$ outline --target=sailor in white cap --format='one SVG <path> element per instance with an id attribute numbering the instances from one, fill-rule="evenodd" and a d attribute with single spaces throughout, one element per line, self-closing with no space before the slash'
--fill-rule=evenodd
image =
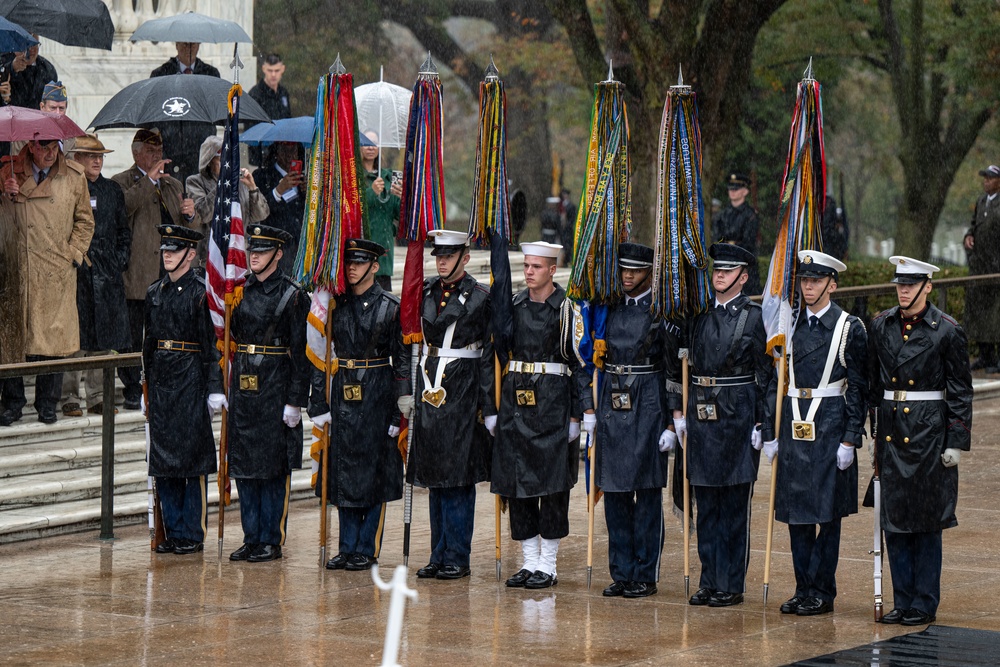
<path id="1" fill-rule="evenodd" d="M 507 587 L 544 588 L 557 584 L 556 560 L 560 539 L 569 534 L 568 512 L 570 492 L 577 479 L 581 408 L 580 391 L 590 381 L 571 341 L 579 313 L 561 287 L 553 282 L 561 245 L 544 242 L 520 244 L 524 255 L 524 276 L 527 287 L 513 298 L 513 331 L 507 354 L 509 360 L 503 380 L 493 455 L 491 492 L 509 499 L 511 537 L 522 544 L 523 564 L 519 571 L 507 580 Z"/>
<path id="2" fill-rule="evenodd" d="M 428 488 L 431 543 L 429 563 L 417 571 L 417 578 L 459 579 L 469 575 L 476 500 L 476 483 L 489 479 L 489 439 L 483 421 L 495 425 L 494 384 L 494 355 L 490 333 L 491 313 L 489 289 L 465 271 L 470 258 L 467 232 L 436 230 L 427 233 L 435 239 L 433 251 L 438 275 L 424 282 L 422 308 L 423 344 L 416 381 L 418 387 L 414 439 L 410 460 L 416 485 Z M 400 399 L 400 411 L 409 415 L 408 403 L 412 398 L 408 395 Z"/>
<path id="3" fill-rule="evenodd" d="M 866 393 L 867 334 L 861 321 L 830 301 L 841 274 L 848 267 L 834 257 L 815 250 L 799 251 L 797 273 L 804 310 L 799 312 L 789 348 L 789 383 L 783 405 L 779 449 L 777 440 L 763 446 L 770 461 L 778 455 L 775 519 L 788 525 L 796 587 L 793 597 L 780 606 L 781 613 L 809 616 L 833 612 L 842 518 L 858 511 L 856 446 L 861 445 L 866 415 Z M 769 397 L 777 390 L 777 373 L 772 376 Z"/>
<path id="4" fill-rule="evenodd" d="M 958 465 L 962 451 L 969 451 L 972 420 L 972 387 L 965 333 L 956 321 L 928 302 L 932 277 L 939 267 L 907 257 L 895 256 L 889 259 L 896 268 L 894 282 L 899 305 L 877 315 L 871 322 L 869 365 L 871 369 L 870 398 L 877 409 L 874 442 L 881 483 L 881 526 L 885 536 L 893 584 L 894 609 L 883 617 L 882 623 L 916 626 L 934 622 L 939 601 L 942 558 L 942 530 L 957 525 L 955 513 L 958 493 Z"/>

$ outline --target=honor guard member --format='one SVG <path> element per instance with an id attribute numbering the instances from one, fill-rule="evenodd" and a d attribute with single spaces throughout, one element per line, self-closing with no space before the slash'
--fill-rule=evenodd
<path id="1" fill-rule="evenodd" d="M 763 450 L 771 462 L 778 453 L 775 519 L 788 525 L 796 584 L 794 596 L 780 606 L 781 613 L 809 616 L 833 612 L 842 518 L 857 512 L 858 469 L 854 448 L 860 446 L 866 414 L 867 372 L 867 335 L 862 323 L 830 300 L 845 265 L 832 256 L 809 250 L 798 252 L 801 297 L 806 309 L 800 312 L 788 348 L 788 387 L 783 402 L 780 441 L 766 442 Z M 777 374 L 772 374 L 768 404 L 776 404 Z"/>
<path id="2" fill-rule="evenodd" d="M 312 422 L 321 428 L 329 423 L 330 449 L 327 457 L 329 476 L 318 476 L 316 494 L 321 497 L 323 483 L 327 484 L 329 502 L 338 507 L 339 527 L 339 553 L 326 563 L 326 569 L 369 570 L 378 560 L 387 502 L 402 498 L 403 466 L 397 443 L 400 418 L 397 403 L 399 397 L 410 393 L 410 352 L 403 342 L 399 319 L 399 298 L 383 290 L 375 279 L 379 260 L 386 250 L 377 242 L 361 239 L 349 239 L 344 250 L 345 276 L 350 290 L 337 298 L 335 307 L 330 308 L 332 344 L 338 358 L 338 371 L 332 376 L 331 403 L 326 400 L 325 373 L 314 369 L 310 414 L 316 416 Z"/>
<path id="3" fill-rule="evenodd" d="M 664 531 L 662 503 L 662 491 L 668 480 L 668 453 L 677 442 L 671 413 L 681 414 L 682 402 L 678 353 L 678 328 L 653 317 L 651 283 L 654 249 L 635 243 L 624 243 L 619 246 L 619 264 L 625 297 L 608 311 L 606 330 L 607 349 L 598 407 L 597 431 L 596 484 L 603 491 L 609 542 L 609 566 L 613 583 L 603 591 L 604 596 L 644 597 L 656 593 Z"/>
<path id="4" fill-rule="evenodd" d="M 511 537 L 522 544 L 523 567 L 505 582 L 508 587 L 545 588 L 557 584 L 556 560 L 560 540 L 569 533 L 568 511 L 570 492 L 577 479 L 581 407 L 580 392 L 590 382 L 572 344 L 578 313 L 562 288 L 553 282 L 562 246 L 543 242 L 520 244 L 524 255 L 524 275 L 527 288 L 513 298 L 513 331 L 508 364 L 501 388 L 501 396 L 492 461 L 492 492 L 509 499 Z M 590 430 L 596 420 L 591 413 L 587 420 Z"/>
<path id="5" fill-rule="evenodd" d="M 157 228 L 161 236 L 161 254 L 166 275 L 148 288 L 145 301 L 143 355 L 143 364 L 149 399 L 146 408 L 149 419 L 150 450 L 148 454 L 149 474 L 154 477 L 165 530 L 166 540 L 155 547 L 158 553 L 190 554 L 202 550 L 206 531 L 207 499 L 207 475 L 217 471 L 215 443 L 212 427 L 212 415 L 226 405 L 215 334 L 207 302 L 204 272 L 192 267 L 198 242 L 204 238 L 200 232 L 180 226 L 162 225 Z"/>
<path id="6" fill-rule="evenodd" d="M 291 470 L 301 467 L 303 443 L 300 409 L 307 402 L 311 367 L 305 355 L 306 322 L 309 308 L 309 295 L 288 276 L 277 271 L 283 245 L 292 238 L 287 231 L 263 225 L 252 225 L 248 245 L 251 275 L 244 286 L 241 299 L 233 308 L 231 319 L 231 336 L 237 347 L 231 371 L 228 446 L 229 473 L 236 480 L 245 543 L 230 555 L 230 559 L 260 562 L 281 558 L 286 529 Z"/>
<path id="7" fill-rule="evenodd" d="M 765 396 L 772 369 L 760 307 L 742 293 L 754 255 L 738 245 L 722 242 L 713 244 L 708 251 L 714 262 L 711 281 L 715 292 L 714 307 L 695 318 L 691 329 L 690 348 L 691 386 L 686 417 L 674 418 L 678 436 L 688 431 L 687 473 L 697 504 L 698 551 L 701 565 L 699 590 L 689 599 L 689 604 L 723 607 L 742 603 L 749 560 L 749 529 L 751 492 L 757 475 L 762 433 L 754 428 L 761 424 L 765 441 L 773 439 L 773 425 Z"/>
<path id="8" fill-rule="evenodd" d="M 418 370 L 415 433 L 411 455 L 415 484 L 429 489 L 429 510 L 431 526 L 431 554 L 429 564 L 417 571 L 417 578 L 458 579 L 468 575 L 475 514 L 476 483 L 489 479 L 490 449 L 483 417 L 495 428 L 496 410 L 494 403 L 494 356 L 490 331 L 491 313 L 488 289 L 465 270 L 470 258 L 467 232 L 436 230 L 427 233 L 433 237 L 438 278 L 425 281 L 422 306 L 422 327 L 424 342 Z M 400 412 L 408 414 L 414 397 L 408 394 L 400 398 Z"/>
<path id="9" fill-rule="evenodd" d="M 882 618 L 883 623 L 914 626 L 934 622 L 939 601 L 942 560 L 942 530 L 957 526 L 958 466 L 962 450 L 969 451 L 973 394 L 966 335 L 956 321 L 928 302 L 933 272 L 939 270 L 935 265 L 896 255 L 889 260 L 896 268 L 894 280 L 899 306 L 880 313 L 872 321 L 869 342 L 869 361 L 872 369 L 871 402 L 877 406 L 875 450 L 881 481 L 881 527 L 884 532 L 893 584 L 894 609 Z"/>
<path id="10" fill-rule="evenodd" d="M 731 173 L 727 180 L 727 189 L 730 205 L 721 211 L 712 222 L 712 232 L 716 238 L 725 239 L 738 245 L 751 253 L 755 259 L 747 267 L 748 279 L 744 287 L 744 293 L 753 295 L 762 293 L 758 265 L 756 260 L 760 224 L 757 212 L 747 200 L 749 195 L 750 177 L 741 173 Z"/>

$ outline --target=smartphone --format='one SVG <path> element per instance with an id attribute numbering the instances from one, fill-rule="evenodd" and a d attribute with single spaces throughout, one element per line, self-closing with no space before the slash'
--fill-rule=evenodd
<path id="1" fill-rule="evenodd" d="M 303 160 L 290 160 L 290 171 L 292 172 L 301 173 L 303 170 Z"/>
<path id="2" fill-rule="evenodd" d="M 392 179 L 391 177 L 392 184 L 401 184 L 403 175 L 403 172 L 398 170 L 393 170 L 392 173 Z"/>

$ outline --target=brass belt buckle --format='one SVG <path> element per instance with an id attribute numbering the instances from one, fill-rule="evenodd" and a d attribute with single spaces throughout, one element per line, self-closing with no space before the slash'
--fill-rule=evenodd
<path id="1" fill-rule="evenodd" d="M 893 401 L 906 401 L 907 392 L 904 390 L 893 390 Z"/>
<path id="2" fill-rule="evenodd" d="M 249 375 L 243 374 L 239 376 L 239 385 L 241 390 L 246 391 L 258 391 L 258 375 Z"/>
<path id="3" fill-rule="evenodd" d="M 249 354 L 256 354 L 256 345 L 254 344 L 250 344 L 246 346 L 246 352 Z"/>
<path id="4" fill-rule="evenodd" d="M 519 406 L 535 406 L 536 404 L 535 391 L 530 389 L 528 390 L 516 390 L 516 401 Z"/>
<path id="5" fill-rule="evenodd" d="M 353 402 L 357 402 L 362 401 L 362 386 L 359 384 L 343 384 L 343 397 L 344 401 Z"/>
<path id="6" fill-rule="evenodd" d="M 812 388 L 802 388 L 797 390 L 799 398 L 810 399 L 812 398 Z"/>
<path id="7" fill-rule="evenodd" d="M 168 350 L 172 350 L 173 346 L 173 341 L 171 340 L 167 340 L 163 342 L 163 349 Z"/>
<path id="8" fill-rule="evenodd" d="M 529 374 L 535 374 L 535 364 L 532 362 L 522 362 L 522 373 Z"/>
<path id="9" fill-rule="evenodd" d="M 354 369 L 356 365 L 354 359 L 347 359 L 346 362 L 346 368 L 350 369 Z"/>
<path id="10" fill-rule="evenodd" d="M 792 437 L 794 440 L 805 441 L 815 441 L 815 426 L 813 421 L 798 421 L 792 420 Z"/>

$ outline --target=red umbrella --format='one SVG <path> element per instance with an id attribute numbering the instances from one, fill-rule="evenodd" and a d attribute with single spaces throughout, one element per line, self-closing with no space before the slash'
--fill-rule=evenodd
<path id="1" fill-rule="evenodd" d="M 33 109 L 15 106 L 0 107 L 0 141 L 19 141 L 65 139 L 72 137 L 82 136 L 86 133 L 81 129 L 67 116 Z"/>

